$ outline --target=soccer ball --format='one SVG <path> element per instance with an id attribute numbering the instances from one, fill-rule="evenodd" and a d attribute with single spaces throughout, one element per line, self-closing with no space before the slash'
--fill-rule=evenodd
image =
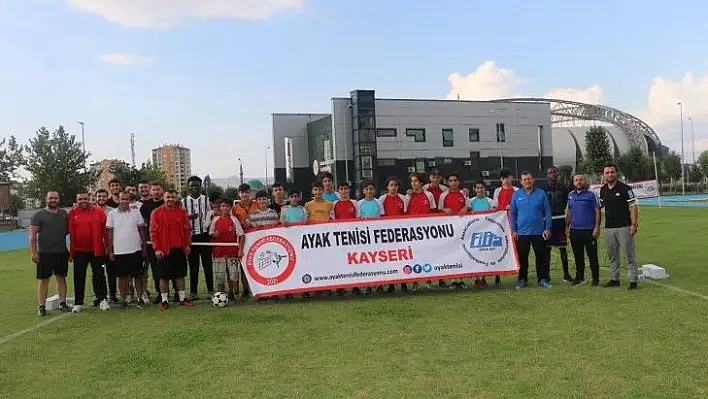
<path id="1" fill-rule="evenodd" d="M 228 303 L 228 297 L 226 293 L 222 292 L 217 292 L 213 294 L 212 298 L 212 302 L 215 307 L 220 308 L 226 307 Z"/>

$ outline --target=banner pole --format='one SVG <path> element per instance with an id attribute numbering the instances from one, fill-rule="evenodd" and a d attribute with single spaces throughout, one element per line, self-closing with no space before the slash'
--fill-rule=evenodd
<path id="1" fill-rule="evenodd" d="M 657 182 L 657 186 L 660 188 L 661 186 L 661 182 L 660 177 L 658 173 L 657 161 L 656 158 L 656 152 L 653 152 L 653 159 L 655 175 L 655 178 Z M 661 201 L 661 190 L 662 189 L 658 189 L 658 205 L 661 209 L 662 204 Z"/>

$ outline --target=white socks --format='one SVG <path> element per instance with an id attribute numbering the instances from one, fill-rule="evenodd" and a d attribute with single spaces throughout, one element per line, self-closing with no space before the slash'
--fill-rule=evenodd
<path id="1" fill-rule="evenodd" d="M 168 302 L 168 294 L 166 293 L 161 293 L 162 302 Z"/>
<path id="2" fill-rule="evenodd" d="M 185 292 L 183 289 L 182 291 L 178 291 L 179 301 L 182 302 L 184 301 L 186 297 Z"/>

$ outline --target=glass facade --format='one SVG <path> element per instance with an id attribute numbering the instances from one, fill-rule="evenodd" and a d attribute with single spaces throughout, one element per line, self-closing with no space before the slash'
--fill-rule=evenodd
<path id="1" fill-rule="evenodd" d="M 363 180 L 378 180 L 378 174 L 375 168 L 378 163 L 377 158 L 376 139 L 377 135 L 375 111 L 375 94 L 373 90 L 357 90 L 350 93 L 351 104 L 352 108 L 352 138 L 354 161 L 354 184 L 357 189 L 360 189 Z"/>
<path id="2" fill-rule="evenodd" d="M 319 162 L 327 161 L 332 159 L 332 136 L 333 132 L 331 115 L 314 121 L 307 123 L 308 137 L 308 141 L 310 164 L 316 160 Z"/>

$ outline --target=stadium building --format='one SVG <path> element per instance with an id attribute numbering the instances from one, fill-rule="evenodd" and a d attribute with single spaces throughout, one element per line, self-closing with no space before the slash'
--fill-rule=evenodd
<path id="1" fill-rule="evenodd" d="M 390 176 L 404 178 L 413 172 L 440 171 L 443 175 L 454 172 L 459 174 L 465 185 L 481 179 L 492 185 L 497 185 L 500 169 L 509 169 L 516 175 L 525 170 L 534 171 L 542 180 L 547 168 L 555 164 L 577 166 L 582 160 L 584 149 L 584 133 L 589 127 L 563 127 L 566 122 L 579 121 L 606 124 L 612 149 L 618 155 L 636 146 L 646 153 L 662 148 L 658 138 L 650 127 L 637 118 L 612 108 L 553 99 L 515 98 L 490 101 L 429 100 L 376 98 L 374 90 L 354 90 L 348 98 L 331 98 L 331 112 L 318 114 L 273 114 L 273 150 L 275 179 L 307 192 L 318 174 L 324 171 L 332 172 L 337 182 L 348 181 L 358 186 L 363 180 L 373 180 L 379 190 L 383 190 L 386 179 Z"/>
<path id="2" fill-rule="evenodd" d="M 373 90 L 355 90 L 346 98 L 332 98 L 331 114 L 273 114 L 273 150 L 276 181 L 290 182 L 296 187 L 306 191 L 319 172 L 330 171 L 337 182 L 350 181 L 358 185 L 364 180 L 373 180 L 379 189 L 383 189 L 386 179 L 391 176 L 406 177 L 413 172 L 425 173 L 435 169 L 444 174 L 456 172 L 466 184 L 481 179 L 496 181 L 502 168 L 518 172 L 525 170 L 540 172 L 552 164 L 551 116 L 549 103 L 529 103 L 400 99 L 376 98 Z"/>

